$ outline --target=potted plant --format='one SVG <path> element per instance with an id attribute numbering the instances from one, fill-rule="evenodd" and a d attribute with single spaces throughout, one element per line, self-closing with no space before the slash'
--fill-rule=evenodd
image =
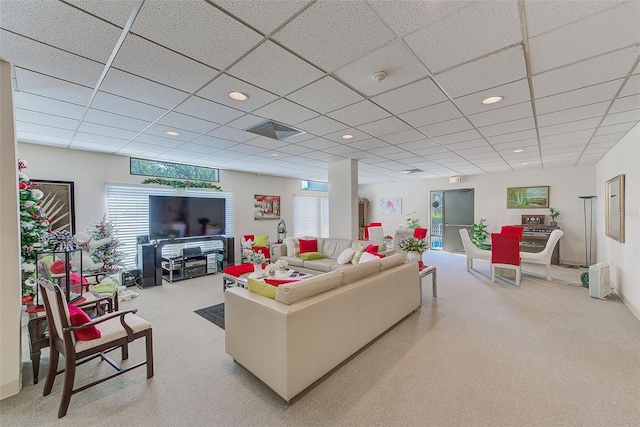
<path id="1" fill-rule="evenodd" d="M 246 258 L 248 262 L 254 264 L 254 271 L 257 275 L 262 273 L 262 264 L 266 262 L 266 257 L 261 252 L 257 252 L 250 249 L 245 249 L 243 253 L 244 257 Z"/>
<path id="2" fill-rule="evenodd" d="M 550 221 L 550 226 L 556 227 L 557 226 L 557 222 L 556 220 L 560 213 L 559 211 L 552 207 L 550 209 L 550 215 L 552 219 L 551 223 Z"/>
<path id="3" fill-rule="evenodd" d="M 474 245 L 480 249 L 484 249 L 487 250 L 491 248 L 490 245 L 486 241 L 489 236 L 489 232 L 485 229 L 488 227 L 485 223 L 486 219 L 481 218 L 479 222 L 472 225 L 472 231 L 471 240 Z"/>
<path id="4" fill-rule="evenodd" d="M 418 220 L 414 217 L 415 213 L 415 211 L 408 214 L 407 215 L 407 220 L 406 218 L 407 228 L 410 229 L 415 229 L 420 227 Z"/>
<path id="5" fill-rule="evenodd" d="M 426 239 L 421 239 L 411 236 L 407 237 L 404 237 L 399 241 L 398 246 L 402 251 L 407 252 L 407 259 L 412 262 L 416 262 L 420 261 L 422 253 L 428 249 L 427 243 Z"/>

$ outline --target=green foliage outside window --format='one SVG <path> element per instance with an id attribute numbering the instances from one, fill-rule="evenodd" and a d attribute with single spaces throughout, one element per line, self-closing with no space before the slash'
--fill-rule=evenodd
<path id="1" fill-rule="evenodd" d="M 219 169 L 197 166 L 180 164 L 140 159 L 134 158 L 130 158 L 130 174 L 135 175 L 181 179 L 215 182 L 219 182 Z"/>

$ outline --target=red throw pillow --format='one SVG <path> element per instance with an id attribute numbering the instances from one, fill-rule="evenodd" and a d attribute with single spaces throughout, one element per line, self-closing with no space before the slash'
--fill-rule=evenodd
<path id="1" fill-rule="evenodd" d="M 70 317 L 70 321 L 72 326 L 78 326 L 83 325 L 90 322 L 91 318 L 81 309 L 72 304 L 68 304 L 68 308 Z M 101 338 L 101 333 L 94 325 L 85 329 L 81 330 L 74 331 L 76 339 L 82 341 L 86 341 Z"/>
<path id="2" fill-rule="evenodd" d="M 376 253 L 370 253 L 373 255 L 378 257 L 379 258 L 384 258 L 385 256 L 384 254 Z"/>
<path id="3" fill-rule="evenodd" d="M 375 254 L 378 252 L 379 246 L 377 245 L 368 245 L 364 251 L 370 253 Z"/>
<path id="4" fill-rule="evenodd" d="M 300 253 L 313 252 L 317 252 L 317 240 L 315 239 L 303 240 L 305 239 L 299 239 L 300 251 Z"/>
<path id="5" fill-rule="evenodd" d="M 264 281 L 266 283 L 276 287 L 280 285 L 300 281 L 297 279 L 277 279 L 265 278 Z"/>

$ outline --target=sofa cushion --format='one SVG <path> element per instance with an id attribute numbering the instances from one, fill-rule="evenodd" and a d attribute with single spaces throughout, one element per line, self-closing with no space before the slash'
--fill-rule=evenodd
<path id="1" fill-rule="evenodd" d="M 367 252 L 364 252 L 361 256 L 360 260 L 358 264 L 360 264 L 373 261 L 378 261 L 379 259 L 379 257 L 375 254 Z"/>
<path id="2" fill-rule="evenodd" d="M 359 245 L 355 248 L 355 252 L 354 255 L 351 260 L 351 263 L 355 265 L 359 263 L 361 257 L 364 252 L 365 248 L 364 245 Z"/>
<path id="3" fill-rule="evenodd" d="M 328 272 L 334 270 L 333 266 L 337 265 L 337 261 L 335 259 L 327 258 L 321 258 L 321 259 L 305 261 L 304 264 L 304 268 L 317 271 L 324 272 Z"/>
<path id="4" fill-rule="evenodd" d="M 327 258 L 337 259 L 342 252 L 347 248 L 352 247 L 352 240 L 339 238 L 326 238 L 321 248 L 319 246 L 319 251 L 325 254 Z"/>
<path id="5" fill-rule="evenodd" d="M 380 272 L 396 266 L 400 265 L 404 263 L 405 257 L 403 253 L 398 253 L 389 256 L 383 259 L 380 259 Z"/>
<path id="6" fill-rule="evenodd" d="M 345 264 L 350 263 L 350 262 L 352 258 L 355 253 L 355 249 L 349 248 L 347 248 L 343 250 L 343 251 L 338 257 L 337 259 L 337 263 L 342 265 Z"/>
<path id="7" fill-rule="evenodd" d="M 299 242 L 300 254 L 311 252 L 317 252 L 318 250 L 318 243 L 316 239 L 298 239 Z"/>
<path id="8" fill-rule="evenodd" d="M 296 238 L 286 238 L 285 242 L 287 249 L 287 256 L 291 257 L 295 257 L 299 256 L 300 252 L 299 240 Z"/>
<path id="9" fill-rule="evenodd" d="M 336 271 L 314 276 L 294 283 L 281 285 L 277 287 L 276 301 L 289 305 L 299 301 L 341 286 L 343 276 L 341 271 Z"/>
<path id="10" fill-rule="evenodd" d="M 249 277 L 247 280 L 248 284 L 248 288 L 250 292 L 253 292 L 264 296 L 272 299 L 276 298 L 278 287 L 272 285 Z"/>
<path id="11" fill-rule="evenodd" d="M 345 285 L 351 283 L 379 272 L 379 261 L 370 261 L 372 262 L 367 262 L 353 266 L 344 267 L 337 270 L 343 273 L 343 284 Z"/>
<path id="12" fill-rule="evenodd" d="M 300 258 L 301 258 L 306 261 L 311 260 L 315 260 L 325 258 L 325 257 L 322 253 L 318 252 L 305 252 L 300 254 Z"/>
<path id="13" fill-rule="evenodd" d="M 289 266 L 303 267 L 305 261 L 301 258 L 298 256 L 295 257 L 291 256 L 286 256 L 278 258 L 281 259 L 286 260 Z"/>

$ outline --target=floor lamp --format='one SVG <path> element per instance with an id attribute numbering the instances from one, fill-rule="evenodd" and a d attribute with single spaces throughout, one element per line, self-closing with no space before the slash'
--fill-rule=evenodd
<path id="1" fill-rule="evenodd" d="M 591 242 L 592 236 L 593 214 L 593 199 L 597 196 L 579 196 L 579 198 L 583 199 L 584 209 L 585 238 L 585 265 L 581 266 L 587 268 L 591 265 L 591 255 L 592 249 Z M 587 200 L 589 203 L 589 214 L 587 220 Z"/>

